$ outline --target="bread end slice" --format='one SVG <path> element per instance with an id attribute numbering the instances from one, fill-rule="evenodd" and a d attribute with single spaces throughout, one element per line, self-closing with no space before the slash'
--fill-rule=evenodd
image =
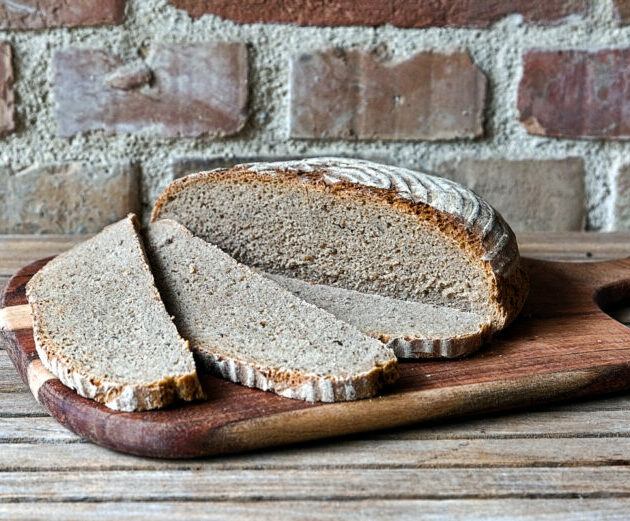
<path id="1" fill-rule="evenodd" d="M 164 407 L 178 398 L 189 401 L 204 398 L 188 342 L 180 337 L 157 292 L 138 231 L 140 225 L 135 215 L 131 214 L 126 218 L 105 228 L 101 233 L 53 259 L 28 282 L 26 292 L 32 313 L 36 348 L 43 365 L 66 385 L 82 396 L 97 401 L 114 410 L 132 412 Z M 156 338 L 145 341 L 143 329 L 156 326 Z M 137 327 L 139 333 L 134 336 L 130 331 Z M 127 329 L 130 337 L 122 338 Z M 152 359 L 155 353 L 163 356 Z M 165 345 L 156 347 L 161 342 Z"/>

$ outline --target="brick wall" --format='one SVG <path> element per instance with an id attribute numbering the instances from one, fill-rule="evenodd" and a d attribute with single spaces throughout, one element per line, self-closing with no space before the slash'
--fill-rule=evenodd
<path id="1" fill-rule="evenodd" d="M 445 1 L 385 0 L 307 2 L 295 0 L 248 2 L 225 0 L 0 0 L 0 233 L 92 232 L 132 210 L 148 214 L 153 200 L 170 180 L 189 172 L 245 160 L 330 155 L 354 156 L 435 172 L 471 186 L 497 207 L 517 231 L 630 230 L 630 24 L 630 0 L 449 0 Z"/>

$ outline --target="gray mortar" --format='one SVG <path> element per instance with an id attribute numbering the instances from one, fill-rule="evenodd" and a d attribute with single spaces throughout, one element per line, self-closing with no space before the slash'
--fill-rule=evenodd
<path id="1" fill-rule="evenodd" d="M 456 29 L 450 28 L 400 29 L 389 26 L 320 28 L 262 24 L 240 25 L 208 15 L 194 21 L 184 12 L 173 8 L 164 0 L 128 0 L 126 22 L 119 26 L 28 31 L 0 31 L 0 38 L 13 44 L 15 58 L 18 131 L 0 141 L 0 166 L 7 166 L 16 171 L 31 165 L 76 160 L 97 164 L 107 164 L 134 160 L 142 166 L 145 219 L 153 201 L 170 180 L 172 161 L 187 156 L 315 155 L 334 154 L 390 157 L 397 164 L 430 171 L 443 161 L 459 157 L 523 159 L 548 159 L 578 156 L 585 159 L 588 215 L 588 229 L 608 231 L 613 227 L 614 177 L 630 151 L 630 143 L 621 141 L 564 140 L 528 135 L 518 121 L 516 103 L 518 86 L 522 73 L 522 52 L 531 48 L 545 49 L 627 47 L 630 43 L 630 27 L 620 27 L 614 18 L 612 0 L 593 0 L 590 15 L 583 20 L 572 18 L 557 26 L 543 27 L 521 24 L 520 15 L 508 16 L 488 29 Z M 347 48 L 384 48 L 387 55 L 398 61 L 420 50 L 467 50 L 489 79 L 491 102 L 487 110 L 486 137 L 476 141 L 462 140 L 448 142 L 297 140 L 288 138 L 288 86 L 289 60 L 292 55 L 335 46 Z M 128 58 L 137 56 L 140 47 L 159 42 L 234 41 L 250 43 L 250 119 L 244 130 L 234 137 L 220 138 L 211 137 L 174 139 L 156 138 L 148 131 L 140 135 L 112 134 L 100 131 L 67 139 L 57 137 L 52 88 L 51 56 L 55 51 L 70 46 L 106 49 Z"/>

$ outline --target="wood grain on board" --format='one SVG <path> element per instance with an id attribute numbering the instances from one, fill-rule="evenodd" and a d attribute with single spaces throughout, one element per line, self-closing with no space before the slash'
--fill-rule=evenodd
<path id="1" fill-rule="evenodd" d="M 554 263 L 526 259 L 532 282 L 531 294 L 521 315 L 510 327 L 476 355 L 457 361 L 428 361 L 401 364 L 401 380 L 377 398 L 334 404 L 309 403 L 282 398 L 274 394 L 248 388 L 206 375 L 202 375 L 202 384 L 209 397 L 208 401 L 185 405 L 181 404 L 157 411 L 129 413 L 117 412 L 77 395 L 44 369 L 37 356 L 28 320 L 10 308 L 26 305 L 25 284 L 47 261 L 42 260 L 22 268 L 10 281 L 0 302 L 6 348 L 20 374 L 38 400 L 57 420 L 80 436 L 119 451 L 150 456 L 177 458 L 234 452 L 410 424 L 425 421 L 617 391 L 630 388 L 630 330 L 599 309 L 630 298 L 630 259 L 597 263 Z"/>

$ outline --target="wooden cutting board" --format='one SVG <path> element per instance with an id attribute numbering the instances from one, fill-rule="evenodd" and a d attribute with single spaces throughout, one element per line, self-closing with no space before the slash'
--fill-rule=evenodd
<path id="1" fill-rule="evenodd" d="M 170 458 L 190 457 L 234 452 L 404 425 L 441 418 L 469 415 L 630 389 L 630 330 L 601 311 L 630 299 L 630 259 L 595 263 L 556 263 L 525 259 L 531 278 L 531 292 L 521 316 L 489 345 L 473 356 L 457 361 L 428 361 L 401 364 L 401 379 L 378 398 L 335 404 L 311 404 L 240 386 L 209 376 L 201 376 L 202 384 L 209 398 L 206 402 L 174 406 L 164 410 L 135 413 L 115 412 L 68 389 L 43 367 L 34 347 L 31 321 L 25 294 L 25 284 L 50 258 L 25 266 L 9 281 L 0 301 L 0 323 L 5 344 L 12 361 L 37 400 L 61 423 L 82 437 L 115 450 L 141 455 Z"/>

